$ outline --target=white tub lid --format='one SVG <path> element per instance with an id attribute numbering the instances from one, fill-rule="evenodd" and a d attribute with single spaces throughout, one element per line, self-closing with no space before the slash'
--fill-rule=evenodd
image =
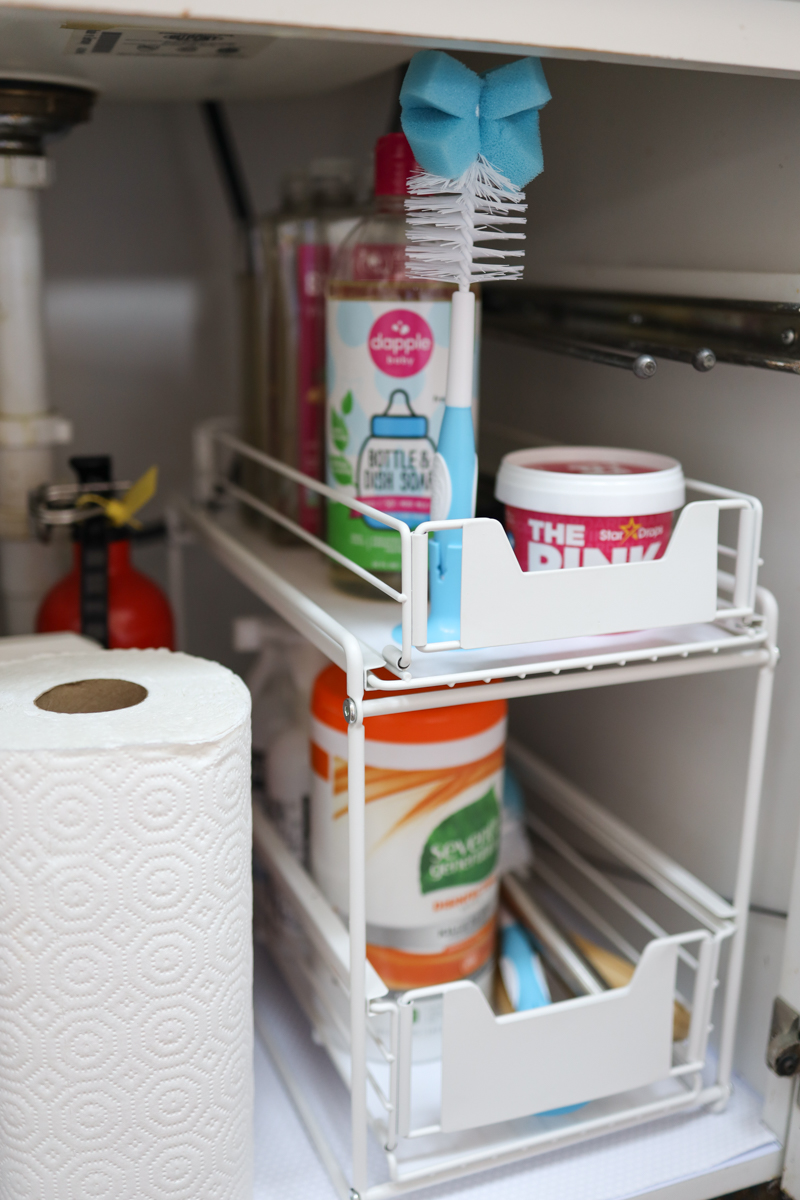
<path id="1" fill-rule="evenodd" d="M 684 478 L 680 463 L 673 458 L 645 451 L 595 446 L 547 446 L 516 451 L 504 456 L 498 473 L 495 494 L 505 504 L 531 511 L 577 516 L 625 516 L 667 512 L 682 507 L 685 502 Z"/>

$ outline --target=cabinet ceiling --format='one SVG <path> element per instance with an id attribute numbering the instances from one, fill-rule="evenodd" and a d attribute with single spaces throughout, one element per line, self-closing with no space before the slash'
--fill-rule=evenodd
<path id="1" fill-rule="evenodd" d="M 187 99 L 310 95 L 359 81 L 406 60 L 415 48 L 430 45 L 501 53 L 539 53 L 543 55 L 784 76 L 800 76 L 800 4 L 795 0 L 572 0 L 459 0 L 404 0 L 403 4 L 381 0 L 162 0 L 91 0 L 79 10 L 72 5 L 29 0 L 23 5 L 0 5 L 0 69 L 6 72 L 53 77 L 93 84 L 109 96 L 146 99 Z"/>

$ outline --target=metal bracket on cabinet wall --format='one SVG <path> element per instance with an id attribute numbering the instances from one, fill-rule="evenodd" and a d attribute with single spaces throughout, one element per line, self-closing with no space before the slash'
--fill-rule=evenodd
<path id="1" fill-rule="evenodd" d="M 656 358 L 666 358 L 690 364 L 702 374 L 712 369 L 717 361 L 800 374 L 800 304 L 725 300 L 554 289 L 500 284 L 483 288 L 483 326 L 485 334 L 586 360 L 630 370 L 640 378 L 649 378 L 656 370 Z"/>
<path id="2" fill-rule="evenodd" d="M 796 1075 L 800 1069 L 800 1013 L 780 997 L 774 1001 L 770 1034 L 767 1051 L 767 1066 L 780 1077 L 788 1077 Z"/>

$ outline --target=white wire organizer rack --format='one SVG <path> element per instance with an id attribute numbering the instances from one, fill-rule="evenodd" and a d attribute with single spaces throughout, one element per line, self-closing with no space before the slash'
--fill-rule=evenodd
<path id="1" fill-rule="evenodd" d="M 461 638 L 459 643 L 427 644 L 427 534 L 443 524 L 429 522 L 415 530 L 248 447 L 219 422 L 208 422 L 195 433 L 195 499 L 172 516 L 172 579 L 178 580 L 182 521 L 237 578 L 347 672 L 350 927 L 345 926 L 259 810 L 253 818 L 256 848 L 290 907 L 303 951 L 276 940 L 273 949 L 312 1027 L 350 1088 L 352 1142 L 350 1162 L 339 1161 L 311 1095 L 303 1093 L 268 1029 L 259 1029 L 340 1196 L 377 1200 L 685 1110 L 725 1104 L 728 1099 L 775 662 L 778 607 L 770 593 L 757 586 L 762 506 L 751 496 L 688 480 L 694 499 L 681 511 L 666 553 L 659 561 L 527 574 L 521 571 L 497 521 L 463 520 Z M 521 747 L 510 748 L 521 777 L 537 796 L 530 820 L 537 848 L 527 892 L 559 921 L 628 961 L 632 974 L 624 987 L 595 987 L 543 1009 L 497 1017 L 475 985 L 464 981 L 391 997 L 365 955 L 365 716 L 744 668 L 757 672 L 733 903 L 728 903 Z M 329 584 L 326 558 L 354 565 L 237 483 L 231 464 L 242 458 L 384 523 L 400 534 L 402 561 L 400 592 L 358 567 L 354 571 L 395 603 L 349 597 Z M 414 1010 L 422 1004 L 441 1006 L 441 1051 L 432 1065 L 415 1061 Z M 243 504 L 290 530 L 310 548 L 277 546 L 240 518 Z M 720 512 L 739 513 L 735 548 L 718 545 Z M 722 983 L 716 1058 L 707 1051 L 717 984 Z M 370 1129 L 383 1150 L 383 1170 L 369 1174 Z M 679 1037 L 676 1003 L 686 1019 Z M 391 640 L 398 618 L 403 638 Z"/>

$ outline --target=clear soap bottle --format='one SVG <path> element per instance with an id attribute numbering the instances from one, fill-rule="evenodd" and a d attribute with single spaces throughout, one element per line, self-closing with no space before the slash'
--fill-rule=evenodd
<path id="1" fill-rule="evenodd" d="M 267 227 L 267 273 L 269 277 L 268 366 L 269 379 L 264 448 L 273 456 L 318 480 L 324 476 L 325 341 L 325 292 L 332 253 L 358 220 L 354 194 L 354 168 L 349 159 L 331 158 L 312 161 L 308 172 L 287 178 L 282 209 Z M 321 536 L 323 529 L 323 511 L 318 493 L 271 475 L 268 501 L 311 533 Z M 286 539 L 279 527 L 273 527 L 280 540 Z"/>

